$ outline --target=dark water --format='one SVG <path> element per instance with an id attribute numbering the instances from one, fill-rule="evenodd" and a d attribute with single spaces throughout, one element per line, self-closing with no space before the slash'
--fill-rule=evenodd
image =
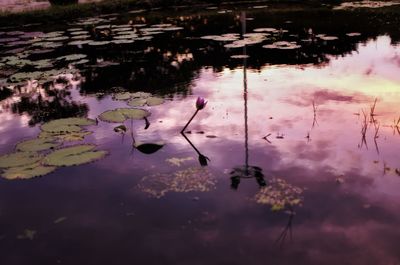
<path id="1" fill-rule="evenodd" d="M 65 40 L 62 46 L 43 54 L 29 54 L 29 60 L 58 57 L 67 54 L 86 54 L 88 62 L 74 66 L 61 61 L 53 64 L 56 69 L 75 69 L 68 74 L 69 83 L 49 82 L 10 84 L 9 76 L 17 71 L 32 72 L 32 66 L 12 67 L 5 62 L 1 65 L 2 89 L 0 121 L 0 155 L 13 152 L 15 144 L 22 140 L 35 138 L 40 131 L 39 124 L 53 119 L 78 116 L 95 118 L 104 111 L 129 105 L 112 97 L 118 91 L 145 91 L 165 98 L 165 104 L 145 108 L 151 112 L 149 129 L 142 121 L 124 122 L 138 141 L 151 142 L 162 140 L 165 144 L 159 151 L 149 155 L 133 149 L 130 133 L 123 136 L 112 131 L 117 124 L 102 122 L 87 128 L 94 132 L 83 140 L 109 152 L 105 158 L 85 165 L 60 168 L 45 176 L 24 180 L 0 180 L 0 249 L 2 264 L 310 264 L 399 264 L 398 239 L 400 186 L 398 149 L 400 138 L 398 126 L 400 94 L 400 50 L 397 20 L 384 12 L 364 11 L 338 12 L 288 11 L 269 12 L 265 9 L 246 9 L 246 27 L 241 22 L 242 10 L 223 11 L 217 10 L 157 16 L 151 13 L 111 15 L 117 19 L 103 22 L 117 25 L 131 23 L 149 24 L 170 23 L 183 29 L 167 31 L 147 41 L 136 41 L 132 44 L 82 45 L 66 45 L 71 39 Z M 250 32 L 257 28 L 277 28 L 276 34 L 260 43 L 233 49 L 224 48 L 224 42 L 201 39 L 200 36 Z M 257 197 L 263 189 L 283 200 L 293 195 L 296 201 L 274 211 L 272 202 L 257 203 Z M 209 101 L 191 123 L 185 137 L 179 133 L 195 109 L 195 101 L 199 95 Z M 261 47 L 276 41 L 294 41 L 302 47 L 293 49 L 268 49 Z M 37 50 L 30 43 L 16 47 L 1 46 L 2 57 L 18 52 Z M 42 31 L 65 31 L 65 27 L 44 29 L 40 27 L 17 29 L 25 32 Z M 209 158 L 207 167 L 200 166 L 197 152 Z M 172 182 L 158 186 L 145 180 L 158 181 L 163 176 Z M 331 40 L 318 39 L 317 34 L 339 37 Z M 180 176 L 183 180 L 173 183 L 173 176 Z M 5 29 L 0 37 L 4 39 L 10 29 Z M 231 58 L 245 53 L 249 58 Z"/>

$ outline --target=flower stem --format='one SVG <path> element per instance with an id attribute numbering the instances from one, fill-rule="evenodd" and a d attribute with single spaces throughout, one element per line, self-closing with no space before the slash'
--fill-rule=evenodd
<path id="1" fill-rule="evenodd" d="M 198 108 L 193 115 L 189 120 L 182 130 L 181 131 L 182 134 L 188 126 L 197 114 L 199 110 Z"/>

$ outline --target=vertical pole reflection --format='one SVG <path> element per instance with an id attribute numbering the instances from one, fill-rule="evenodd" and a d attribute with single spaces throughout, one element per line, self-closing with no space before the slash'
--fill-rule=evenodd
<path id="1" fill-rule="evenodd" d="M 246 73 L 247 63 L 246 53 L 247 53 L 246 49 L 246 45 L 244 45 L 243 48 L 243 82 L 244 90 L 243 94 L 244 102 L 244 111 L 245 131 L 245 175 L 249 175 L 248 169 L 249 163 L 248 164 L 249 159 L 248 140 L 248 122 L 247 95 L 247 77 Z M 242 36 L 243 38 L 246 33 L 246 15 L 245 11 L 242 11 L 241 16 L 242 32 Z"/>

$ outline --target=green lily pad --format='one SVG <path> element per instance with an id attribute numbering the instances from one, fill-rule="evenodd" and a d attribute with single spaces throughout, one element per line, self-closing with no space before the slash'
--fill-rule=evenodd
<path id="1" fill-rule="evenodd" d="M 16 145 L 16 150 L 26 152 L 38 152 L 51 149 L 60 145 L 61 144 L 55 142 L 50 139 L 42 138 L 43 139 L 37 139 L 28 140 L 21 142 Z"/>
<path id="2" fill-rule="evenodd" d="M 42 156 L 37 153 L 29 152 L 17 152 L 9 154 L 8 154 L 1 156 L 0 157 L 0 168 L 8 168 L 24 166 L 36 163 L 42 159 Z"/>
<path id="3" fill-rule="evenodd" d="M 44 131 L 43 131 L 39 134 L 39 138 L 43 139 L 44 138 L 51 139 L 51 140 L 55 139 L 61 141 L 61 142 L 78 141 L 83 141 L 85 136 L 92 134 L 92 132 L 88 131 L 71 132 L 65 133 L 52 133 Z"/>
<path id="4" fill-rule="evenodd" d="M 112 110 L 106 111 L 99 115 L 99 119 L 106 122 L 121 123 L 128 119 L 140 120 L 150 115 L 150 112 L 147 111 L 142 109 L 138 109 L 132 108 L 134 109 L 126 108 L 120 108 Z"/>
<path id="5" fill-rule="evenodd" d="M 62 119 L 54 120 L 46 123 L 41 126 L 42 131 L 44 131 L 54 133 L 63 133 L 78 132 L 82 130 L 81 126 L 95 125 L 95 121 L 91 119 L 85 118 L 64 118 Z"/>
<path id="6" fill-rule="evenodd" d="M 147 98 L 135 98 L 129 101 L 128 104 L 129 105 L 133 107 L 137 107 L 146 105 L 151 106 L 159 105 L 163 103 L 164 103 L 164 99 L 156 97 L 151 97 Z"/>
<path id="7" fill-rule="evenodd" d="M 61 149 L 57 150 L 47 155 L 43 160 L 44 164 L 52 166 L 68 166 L 79 165 L 91 162 L 102 158 L 107 155 L 107 151 L 92 151 L 97 146 L 93 145 L 77 145 L 75 146 L 68 147 Z"/>
<path id="8" fill-rule="evenodd" d="M 159 105 L 164 103 L 164 99 L 156 97 L 151 97 L 147 99 L 147 103 L 145 103 L 149 106 L 152 106 Z"/>
<path id="9" fill-rule="evenodd" d="M 133 98 L 135 99 L 130 100 L 128 103 L 129 106 L 136 107 L 140 107 L 145 105 L 147 101 L 147 99 L 137 98 Z"/>
<path id="10" fill-rule="evenodd" d="M 132 97 L 132 93 L 128 92 L 120 92 L 122 93 L 118 93 L 114 94 L 113 98 L 116 100 L 127 100 L 131 98 Z"/>
<path id="11" fill-rule="evenodd" d="M 5 170 L 4 171 L 1 176 L 6 179 L 10 180 L 21 179 L 30 179 L 32 178 L 46 175 L 54 171 L 57 167 L 51 166 L 44 166 L 39 163 L 34 163 L 34 164 L 22 166 L 20 167 L 15 167 L 9 168 Z"/>

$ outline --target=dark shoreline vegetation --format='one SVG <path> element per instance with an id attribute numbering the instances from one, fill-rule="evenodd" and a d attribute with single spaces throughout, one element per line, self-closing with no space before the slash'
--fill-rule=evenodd
<path id="1" fill-rule="evenodd" d="M 271 0 L 267 1 L 263 0 L 240 0 L 236 1 L 194 0 L 106 0 L 100 2 L 68 5 L 53 6 L 48 9 L 27 11 L 18 13 L 10 13 L 6 12 L 0 13 L 0 24 L 3 28 L 8 26 L 27 25 L 38 23 L 47 24 L 53 24 L 60 21 L 91 16 L 98 16 L 116 12 L 121 13 L 136 9 L 144 9 L 147 11 L 157 11 L 180 12 L 183 10 L 201 10 L 208 6 L 216 6 L 234 9 L 244 7 L 247 5 L 262 5 L 267 4 L 272 6 L 269 12 L 284 11 L 296 11 L 313 9 L 315 11 L 329 11 L 331 5 L 343 2 L 339 0 L 328 0 L 324 1 L 310 0 L 303 1 L 293 0 Z"/>

